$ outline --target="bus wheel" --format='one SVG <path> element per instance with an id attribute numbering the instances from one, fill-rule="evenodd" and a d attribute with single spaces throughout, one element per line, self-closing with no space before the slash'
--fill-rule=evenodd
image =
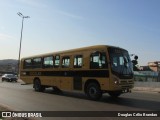
<path id="1" fill-rule="evenodd" d="M 87 87 L 86 94 L 87 95 L 89 99 L 94 100 L 99 100 L 102 96 L 102 92 L 99 85 L 96 83 L 89 83 Z"/>
<path id="2" fill-rule="evenodd" d="M 121 92 L 117 91 L 119 92 L 109 92 L 109 94 L 111 97 L 116 98 L 120 96 L 121 94 Z"/>
<path id="3" fill-rule="evenodd" d="M 39 79 L 35 79 L 34 82 L 34 87 L 35 91 L 39 92 L 43 92 L 45 89 L 45 87 L 41 85 L 41 83 Z"/>

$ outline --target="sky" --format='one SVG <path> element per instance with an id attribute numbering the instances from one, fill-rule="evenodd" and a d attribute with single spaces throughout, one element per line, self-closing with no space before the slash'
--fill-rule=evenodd
<path id="1" fill-rule="evenodd" d="M 23 33 L 22 40 L 21 58 L 23 57 L 40 54 L 76 48 L 95 45 L 108 45 L 117 46 L 128 50 L 130 54 L 134 54 L 139 56 L 138 62 L 140 66 L 145 65 L 152 61 L 160 61 L 160 4 L 160 0 L 0 0 L 0 59 L 18 59 L 19 51 L 20 37 L 22 22 L 22 18 L 16 14 L 20 12 L 25 16 L 30 16 L 30 18 L 24 19 Z"/>

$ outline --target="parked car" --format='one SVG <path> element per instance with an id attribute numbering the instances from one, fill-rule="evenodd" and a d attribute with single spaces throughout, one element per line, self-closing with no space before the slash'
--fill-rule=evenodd
<path id="1" fill-rule="evenodd" d="M 18 79 L 17 76 L 16 76 L 13 74 L 4 74 L 2 77 L 2 82 L 5 81 L 12 82 L 13 81 L 17 82 Z"/>

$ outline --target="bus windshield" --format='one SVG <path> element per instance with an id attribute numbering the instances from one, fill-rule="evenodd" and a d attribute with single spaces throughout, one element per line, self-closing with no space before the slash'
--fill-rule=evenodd
<path id="1" fill-rule="evenodd" d="M 123 79 L 127 78 L 126 79 L 134 77 L 133 76 L 133 68 L 132 63 L 129 56 L 128 52 L 126 50 L 118 48 L 109 48 L 109 52 L 111 67 L 112 73 L 118 77 L 122 79 Z"/>

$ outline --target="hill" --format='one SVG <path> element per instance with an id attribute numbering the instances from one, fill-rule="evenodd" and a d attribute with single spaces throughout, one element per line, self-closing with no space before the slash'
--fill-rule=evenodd
<path id="1" fill-rule="evenodd" d="M 17 73 L 18 69 L 18 60 L 12 59 L 3 59 L 5 60 L 0 60 L 0 75 L 4 74 L 5 73 Z"/>
<path id="2" fill-rule="evenodd" d="M 0 66 L 3 65 L 17 65 L 18 64 L 18 60 L 12 59 L 3 59 L 5 60 L 0 60 Z"/>

